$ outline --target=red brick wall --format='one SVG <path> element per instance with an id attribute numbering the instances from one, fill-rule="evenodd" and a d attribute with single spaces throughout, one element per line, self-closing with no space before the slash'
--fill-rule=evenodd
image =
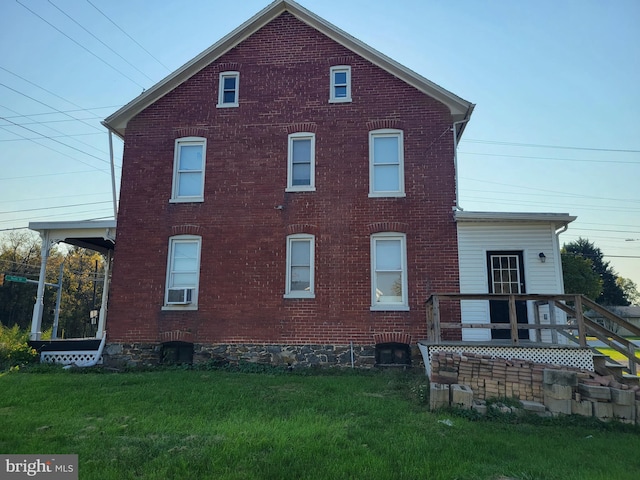
<path id="1" fill-rule="evenodd" d="M 111 342 L 160 342 L 163 331 L 188 330 L 199 343 L 374 343 L 374 334 L 397 332 L 410 334 L 414 341 L 426 337 L 424 301 L 431 292 L 459 291 L 456 230 L 452 214 L 455 196 L 451 116 L 447 108 L 285 13 L 138 115 L 129 124 L 126 132 L 116 250 L 107 330 Z M 406 234 L 410 312 L 370 312 L 370 233 L 386 229 L 384 221 Z M 202 235 L 199 310 L 183 312 L 162 311 L 169 237 L 180 231 Z M 406 198 L 369 198 L 368 131 L 388 127 L 404 130 Z M 170 204 L 175 138 L 190 135 L 207 137 L 205 202 Z M 315 299 L 284 299 L 287 235 L 301 230 L 315 234 Z M 316 192 L 285 193 L 287 169 L 287 135 L 295 130 L 316 132 Z M 341 64 L 352 65 L 352 103 L 329 104 L 329 67 Z M 240 71 L 240 108 L 216 108 L 219 71 Z"/>

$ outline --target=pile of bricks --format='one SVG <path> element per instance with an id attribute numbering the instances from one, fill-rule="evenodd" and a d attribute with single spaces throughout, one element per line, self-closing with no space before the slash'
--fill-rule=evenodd
<path id="1" fill-rule="evenodd" d="M 623 422 L 640 424 L 640 385 L 631 386 L 619 383 L 611 376 L 600 376 L 593 372 L 554 365 L 539 364 L 524 360 L 508 360 L 467 353 L 438 352 L 433 354 L 431 362 L 431 374 L 430 404 L 432 409 L 448 406 L 468 408 L 475 402 L 493 398 L 516 398 L 522 401 L 543 404 L 552 415 L 573 414 L 596 417 L 605 421 L 615 418 Z"/>

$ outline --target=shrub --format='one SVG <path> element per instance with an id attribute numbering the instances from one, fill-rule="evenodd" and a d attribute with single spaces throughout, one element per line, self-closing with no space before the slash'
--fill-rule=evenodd
<path id="1" fill-rule="evenodd" d="M 17 325 L 10 328 L 0 324 L 0 371 L 9 369 L 13 367 L 35 362 L 38 357 L 37 352 L 27 344 L 29 332 L 27 331 L 21 331 Z"/>

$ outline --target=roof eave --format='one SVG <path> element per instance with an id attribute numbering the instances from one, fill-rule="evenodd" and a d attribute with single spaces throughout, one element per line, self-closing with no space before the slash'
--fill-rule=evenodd
<path id="1" fill-rule="evenodd" d="M 445 104 L 450 110 L 454 121 L 468 120 L 473 110 L 474 105 L 414 72 L 374 49 L 291 0 L 276 0 L 207 49 L 105 119 L 102 123 L 105 127 L 120 137 L 124 137 L 129 120 L 211 63 L 281 14 L 286 11 L 345 47 L 380 67 L 426 94 Z M 466 121 L 458 131 L 461 136 Z"/>
<path id="2" fill-rule="evenodd" d="M 554 224 L 555 228 L 562 228 L 578 218 L 567 213 L 548 213 L 526 212 L 488 212 L 466 211 L 455 211 L 455 220 L 459 223 L 547 223 Z"/>

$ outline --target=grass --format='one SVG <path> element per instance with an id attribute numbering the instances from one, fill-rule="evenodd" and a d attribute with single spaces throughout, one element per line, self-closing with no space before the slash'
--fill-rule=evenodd
<path id="1" fill-rule="evenodd" d="M 343 372 L 338 374 L 248 373 L 213 370 L 174 370 L 120 373 L 46 371 L 42 373 L 9 372 L 0 376 L 0 452 L 20 454 L 78 454 L 80 479 L 143 479 L 428 479 L 636 479 L 639 470 L 640 428 L 579 419 L 519 420 L 507 416 L 488 421 L 449 412 L 430 413 L 421 400 L 425 381 L 423 375 L 394 372 Z"/>

